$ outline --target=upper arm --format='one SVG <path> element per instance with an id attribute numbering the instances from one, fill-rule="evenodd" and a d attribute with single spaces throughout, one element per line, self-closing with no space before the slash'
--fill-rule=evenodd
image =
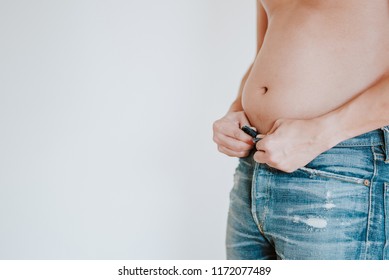
<path id="1" fill-rule="evenodd" d="M 266 32 L 268 24 L 268 20 L 266 12 L 260 0 L 255 1 L 257 2 L 257 53 L 258 53 L 262 45 Z"/>

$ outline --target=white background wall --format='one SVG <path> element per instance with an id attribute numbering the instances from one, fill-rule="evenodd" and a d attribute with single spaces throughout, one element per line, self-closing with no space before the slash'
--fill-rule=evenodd
<path id="1" fill-rule="evenodd" d="M 0 259 L 225 259 L 224 244 L 229 192 L 232 185 L 232 176 L 237 160 L 219 154 L 212 140 L 212 122 L 224 114 L 237 92 L 241 78 L 255 55 L 255 0 L 227 0 L 82 0 L 54 1 L 0 0 Z"/>

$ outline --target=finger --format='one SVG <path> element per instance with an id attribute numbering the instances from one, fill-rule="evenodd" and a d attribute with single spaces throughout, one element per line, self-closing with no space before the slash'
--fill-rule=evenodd
<path id="1" fill-rule="evenodd" d="M 232 157 L 245 157 L 249 155 L 250 151 L 235 151 L 231 150 L 226 147 L 222 146 L 218 146 L 218 148 L 219 152 L 220 152 Z"/>
<path id="2" fill-rule="evenodd" d="M 222 132 L 225 135 L 237 140 L 248 143 L 252 143 L 252 137 L 241 130 L 239 126 L 225 126 Z"/>
<path id="3" fill-rule="evenodd" d="M 237 152 L 243 151 L 247 151 L 252 149 L 254 145 L 252 141 L 248 143 L 235 139 L 225 135 L 219 134 L 215 136 L 215 142 L 221 146 L 223 146 L 229 149 L 230 150 Z"/>
<path id="4" fill-rule="evenodd" d="M 266 146 L 267 139 L 264 138 L 267 136 L 263 135 L 262 135 L 263 136 L 262 138 L 258 137 L 257 138 L 261 139 L 257 141 L 256 140 L 255 146 L 258 151 L 265 151 L 266 149 L 265 144 Z"/>
<path id="5" fill-rule="evenodd" d="M 264 151 L 258 151 L 254 153 L 254 157 L 253 157 L 256 162 L 261 163 L 267 163 L 267 159 L 266 154 Z"/>
<path id="6" fill-rule="evenodd" d="M 233 122 L 227 121 L 229 122 L 223 121 L 217 121 L 219 122 L 215 122 L 213 126 L 214 136 L 221 135 L 225 135 L 238 140 L 248 143 L 250 143 L 252 138 L 241 130 L 239 124 L 239 122 Z M 221 138 L 220 136 L 217 137 Z"/>

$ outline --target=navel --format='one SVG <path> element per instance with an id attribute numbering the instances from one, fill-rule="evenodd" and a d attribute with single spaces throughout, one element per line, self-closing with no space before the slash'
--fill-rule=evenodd
<path id="1" fill-rule="evenodd" d="M 261 94 L 266 94 L 268 90 L 268 88 L 266 87 L 261 87 L 258 89 L 258 93 Z"/>

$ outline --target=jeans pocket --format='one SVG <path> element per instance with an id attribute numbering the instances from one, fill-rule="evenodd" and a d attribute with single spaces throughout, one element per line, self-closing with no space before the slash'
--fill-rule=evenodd
<path id="1" fill-rule="evenodd" d="M 366 179 L 340 174 L 339 174 L 332 172 L 324 171 L 316 169 L 306 167 L 302 167 L 296 170 L 299 171 L 303 172 L 307 174 L 312 178 L 316 177 L 320 177 L 338 180 L 368 186 L 370 185 L 370 181 Z"/>

